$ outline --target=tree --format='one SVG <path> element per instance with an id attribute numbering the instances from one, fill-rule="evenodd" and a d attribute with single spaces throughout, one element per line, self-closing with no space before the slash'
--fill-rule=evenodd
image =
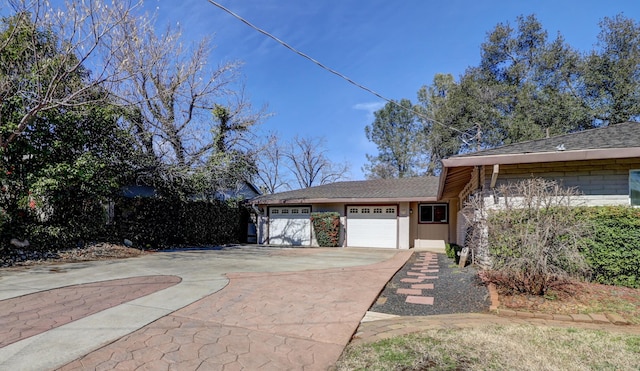
<path id="1" fill-rule="evenodd" d="M 604 18 L 600 24 L 601 30 L 598 36 L 598 44 L 599 50 L 591 52 L 586 58 L 584 75 L 585 79 L 585 101 L 595 110 L 595 120 L 603 124 L 616 124 L 640 117 L 640 23 L 624 16 L 619 15 L 613 18 Z"/>
<path id="2" fill-rule="evenodd" d="M 168 186 L 191 184 L 189 191 L 203 191 L 202 187 L 226 186 L 239 178 L 247 179 L 247 171 L 254 167 L 247 152 L 251 127 L 265 115 L 261 112 L 253 113 L 241 89 L 233 90 L 233 85 L 237 80 L 240 62 L 228 62 L 211 69 L 209 61 L 211 50 L 210 40 L 204 39 L 190 48 L 182 43 L 180 30 L 169 29 L 157 36 L 151 23 L 129 23 L 127 44 L 114 57 L 133 77 L 118 87 L 118 95 L 131 107 L 127 119 L 128 128 L 138 140 L 137 148 L 146 155 L 146 166 L 141 166 L 139 179 Z M 244 175 L 237 171 L 242 167 Z M 229 176 L 234 179 L 222 179 Z"/>
<path id="3" fill-rule="evenodd" d="M 365 126 L 365 133 L 368 140 L 377 144 L 378 154 L 374 156 L 367 154 L 367 158 L 370 163 L 363 168 L 369 178 L 407 177 L 417 175 L 422 169 L 419 147 L 422 134 L 421 126 L 416 117 L 412 103 L 408 99 L 403 99 L 399 102 L 389 102 L 381 109 L 375 112 L 375 119 L 371 126 Z"/>
<path id="4" fill-rule="evenodd" d="M 79 0 L 68 1 L 66 10 L 58 10 L 51 7 L 48 1 L 34 0 L 16 0 L 10 2 L 14 15 L 2 19 L 0 34 L 0 105 L 0 149 L 5 149 L 22 134 L 40 113 L 62 108 L 79 108 L 107 101 L 112 86 L 126 79 L 128 75 L 122 70 L 119 61 L 112 57 L 123 47 L 123 26 L 133 21 L 132 12 L 140 4 L 129 1 L 120 1 L 107 4 L 99 0 L 87 2 Z"/>
<path id="5" fill-rule="evenodd" d="M 256 172 L 253 178 L 255 183 L 262 192 L 268 194 L 272 194 L 285 189 L 290 189 L 288 175 L 284 164 L 286 160 L 284 153 L 285 153 L 283 146 L 279 143 L 277 134 L 270 134 L 262 144 L 261 142 L 255 156 L 256 168 Z"/>
<path id="6" fill-rule="evenodd" d="M 312 186 L 325 184 L 348 178 L 349 167 L 349 163 L 336 163 L 328 159 L 326 155 L 327 151 L 324 147 L 325 141 L 323 138 L 308 138 L 296 136 L 292 140 L 285 148 L 283 155 L 287 161 L 286 165 L 295 178 L 298 188 L 307 188 Z"/>

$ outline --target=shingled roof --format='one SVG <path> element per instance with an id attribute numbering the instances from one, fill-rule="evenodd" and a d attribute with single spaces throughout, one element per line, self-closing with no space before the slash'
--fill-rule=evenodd
<path id="1" fill-rule="evenodd" d="M 606 158 L 617 158 L 637 156 L 638 149 L 640 149 L 640 122 L 626 122 L 619 124 L 541 139 L 522 142 L 477 152 L 453 156 L 442 161 L 445 166 L 477 165 L 503 163 L 514 163 L 583 160 Z"/>
<path id="2" fill-rule="evenodd" d="M 549 138 L 527 141 L 462 155 L 454 156 L 456 157 L 519 154 L 527 153 L 550 152 L 558 151 L 558 148 L 564 148 L 565 151 L 595 149 L 608 149 L 619 148 L 640 147 L 640 123 L 636 122 L 627 122 L 618 124 L 556 136 Z"/>
<path id="3" fill-rule="evenodd" d="M 397 202 L 420 201 L 436 201 L 439 182 L 437 177 L 412 177 L 414 178 L 382 179 L 338 182 L 302 189 L 259 196 L 249 201 L 254 204 L 310 203 L 362 202 Z"/>

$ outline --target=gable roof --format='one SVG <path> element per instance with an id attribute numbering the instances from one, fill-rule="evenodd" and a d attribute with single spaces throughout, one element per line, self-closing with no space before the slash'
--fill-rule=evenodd
<path id="1" fill-rule="evenodd" d="M 443 160 L 443 166 L 502 164 L 546 162 L 635 157 L 640 156 L 640 122 L 625 122 L 619 124 L 541 139 L 522 142 L 467 154 L 457 155 Z"/>
<path id="2" fill-rule="evenodd" d="M 302 189 L 259 196 L 249 201 L 253 204 L 316 203 L 368 202 L 366 203 L 381 202 L 436 201 L 439 182 L 437 177 L 412 177 L 414 178 L 382 179 L 338 182 Z"/>

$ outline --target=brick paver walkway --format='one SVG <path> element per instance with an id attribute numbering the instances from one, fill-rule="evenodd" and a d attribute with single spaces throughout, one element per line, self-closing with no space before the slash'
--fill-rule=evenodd
<path id="1" fill-rule="evenodd" d="M 0 348 L 21 340 L 30 337 L 90 315 L 153 293 L 179 283 L 181 279 L 175 276 L 146 276 L 105 281 L 69 286 L 26 295 L 0 301 Z"/>

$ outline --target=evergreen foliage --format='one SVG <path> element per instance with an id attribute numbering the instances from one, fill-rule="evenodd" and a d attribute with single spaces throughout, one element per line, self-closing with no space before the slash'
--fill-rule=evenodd
<path id="1" fill-rule="evenodd" d="M 625 286 L 635 288 L 640 288 L 640 209 L 622 206 L 608 206 L 604 207 L 587 207 L 579 209 L 579 215 L 592 223 L 595 232 L 586 241 L 586 247 L 582 252 L 593 271 L 593 280 L 600 283 Z"/>
<path id="2" fill-rule="evenodd" d="M 339 246 L 340 236 L 340 215 L 336 212 L 320 212 L 311 214 L 311 221 L 313 226 L 316 239 L 320 247 L 335 247 Z"/>

